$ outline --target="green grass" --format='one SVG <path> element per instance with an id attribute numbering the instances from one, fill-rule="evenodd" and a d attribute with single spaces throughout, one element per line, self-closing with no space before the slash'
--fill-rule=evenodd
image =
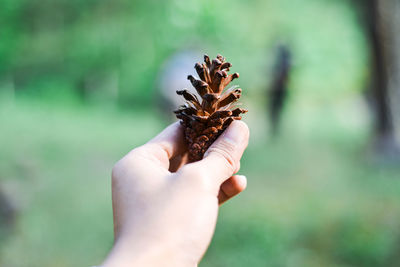
<path id="1" fill-rule="evenodd" d="M 290 128 L 297 126 L 289 109 L 288 121 L 284 126 L 284 135 L 274 140 L 268 139 L 254 112 L 247 117 L 252 133 L 250 145 L 243 158 L 241 172 L 248 177 L 248 188 L 239 196 L 222 207 L 214 239 L 200 266 L 395 266 L 400 259 L 400 170 L 394 167 L 381 167 L 373 164 L 365 155 L 365 149 L 368 139 L 365 126 L 350 130 L 340 124 L 340 120 L 329 120 L 325 125 L 321 118 L 315 117 L 303 123 L 309 131 L 297 131 Z M 114 163 L 132 148 L 144 142 L 161 130 L 165 124 L 154 113 L 145 112 L 126 113 L 112 109 L 88 108 L 59 108 L 40 104 L 18 103 L 0 106 L 1 135 L 0 142 L 0 183 L 18 208 L 18 218 L 15 231 L 0 243 L 0 265 L 5 267 L 88 266 L 99 263 L 112 245 L 112 217 L 110 187 L 110 171 Z"/>
<path id="2" fill-rule="evenodd" d="M 118 114 L 108 111 L 79 109 L 75 110 L 65 110 L 48 106 L 19 105 L 18 107 L 1 107 L 2 136 L 0 142 L 0 179 L 19 208 L 18 226 L 15 232 L 3 245 L 0 266 L 90 266 L 100 261 L 112 244 L 112 219 L 110 183 L 110 174 L 113 164 L 133 147 L 142 143 L 162 128 L 161 124 L 154 117 L 144 114 Z"/>

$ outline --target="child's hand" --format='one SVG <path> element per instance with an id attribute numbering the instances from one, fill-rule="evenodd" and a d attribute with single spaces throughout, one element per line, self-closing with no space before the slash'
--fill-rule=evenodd
<path id="1" fill-rule="evenodd" d="M 245 176 L 233 175 L 239 171 L 241 156 L 248 143 L 249 131 L 245 123 L 235 120 L 208 150 L 202 160 L 194 163 L 187 164 L 179 168 L 184 163 L 184 155 L 186 147 L 184 143 L 183 131 L 178 122 L 174 123 L 156 137 L 146 144 L 133 150 L 118 162 L 113 169 L 112 176 L 112 185 L 115 243 L 113 248 L 103 265 L 105 267 L 116 266 L 196 266 L 205 252 L 213 235 L 217 218 L 218 205 L 244 190 L 246 186 L 246 180 Z M 177 172 L 170 172 L 174 168 Z"/>

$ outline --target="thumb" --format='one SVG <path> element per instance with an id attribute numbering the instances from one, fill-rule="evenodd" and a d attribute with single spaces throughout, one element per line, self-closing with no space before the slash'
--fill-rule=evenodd
<path id="1" fill-rule="evenodd" d="M 218 183 L 218 185 L 222 184 L 225 180 L 229 178 L 234 174 L 239 171 L 240 165 L 240 160 L 244 151 L 248 144 L 249 136 L 249 128 L 243 121 L 233 121 L 220 137 L 214 142 L 206 152 L 202 160 L 192 164 L 192 168 L 196 170 L 198 168 L 209 177 L 209 179 Z"/>

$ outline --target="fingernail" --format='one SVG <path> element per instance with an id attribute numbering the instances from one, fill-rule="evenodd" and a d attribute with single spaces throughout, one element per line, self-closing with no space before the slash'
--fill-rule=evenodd
<path id="1" fill-rule="evenodd" d="M 242 132 L 242 127 L 239 126 L 239 122 L 234 121 L 226 130 L 224 133 L 223 138 L 230 142 L 234 144 L 239 144 L 244 141 L 245 137 L 245 135 L 243 131 Z"/>

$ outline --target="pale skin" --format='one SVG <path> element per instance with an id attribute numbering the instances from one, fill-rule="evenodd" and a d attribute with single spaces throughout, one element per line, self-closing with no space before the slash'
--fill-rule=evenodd
<path id="1" fill-rule="evenodd" d="M 114 217 L 114 227 L 115 241 L 114 246 L 102 265 L 104 267 L 161 266 L 197 266 L 210 243 L 215 229 L 219 206 L 245 189 L 246 185 L 246 177 L 241 175 L 235 175 L 239 170 L 241 157 L 248 143 L 249 133 L 247 125 L 240 121 L 234 121 L 208 150 L 201 161 L 187 164 L 184 157 L 186 146 L 184 142 L 183 131 L 179 123 L 172 124 L 157 136 L 144 145 L 132 150 L 114 166 L 112 173 L 112 197 Z"/>

